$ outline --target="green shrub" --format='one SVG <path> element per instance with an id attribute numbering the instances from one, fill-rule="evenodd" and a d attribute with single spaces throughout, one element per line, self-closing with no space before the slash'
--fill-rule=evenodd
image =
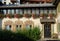
<path id="1" fill-rule="evenodd" d="M 41 38 L 40 35 L 41 33 L 39 27 L 35 27 L 32 29 L 30 29 L 26 30 L 28 29 L 22 30 L 17 30 L 17 32 L 14 32 L 6 30 L 0 30 L 0 40 L 3 41 L 35 41 Z"/>
<path id="2" fill-rule="evenodd" d="M 0 40 L 3 41 L 34 41 L 34 40 L 28 37 L 27 37 L 24 35 L 20 33 L 15 33 L 10 31 L 4 30 L 5 31 L 0 31 Z"/>
<path id="3" fill-rule="evenodd" d="M 21 33 L 28 37 L 34 39 L 32 40 L 37 40 L 41 38 L 40 34 L 41 34 L 39 27 L 35 27 L 32 29 L 28 29 L 27 31 L 27 29 L 20 31 L 22 30 L 18 31 L 17 32 L 17 33 Z"/>

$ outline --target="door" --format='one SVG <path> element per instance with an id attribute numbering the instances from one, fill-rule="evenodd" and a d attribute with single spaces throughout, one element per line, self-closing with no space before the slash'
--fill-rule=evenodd
<path id="1" fill-rule="evenodd" d="M 49 23 L 45 23 L 44 26 L 44 38 L 51 38 L 51 24 Z"/>

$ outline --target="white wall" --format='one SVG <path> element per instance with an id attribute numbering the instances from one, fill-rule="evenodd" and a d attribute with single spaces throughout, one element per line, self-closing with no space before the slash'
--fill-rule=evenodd
<path id="1" fill-rule="evenodd" d="M 7 5 L 12 2 L 9 1 L 11 0 L 5 0 L 7 1 L 2 0 L 2 3 L 6 2 L 6 6 Z"/>

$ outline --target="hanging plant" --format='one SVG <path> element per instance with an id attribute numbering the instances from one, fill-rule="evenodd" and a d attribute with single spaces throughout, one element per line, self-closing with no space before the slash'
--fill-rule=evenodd
<path id="1" fill-rule="evenodd" d="M 40 14 L 40 17 L 44 18 L 44 14 Z"/>

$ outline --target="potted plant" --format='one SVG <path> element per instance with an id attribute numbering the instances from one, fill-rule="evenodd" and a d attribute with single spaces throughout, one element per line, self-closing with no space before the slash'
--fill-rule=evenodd
<path id="1" fill-rule="evenodd" d="M 11 18 L 11 15 L 10 14 L 6 14 L 6 17 Z"/>
<path id="2" fill-rule="evenodd" d="M 11 18 L 15 16 L 12 14 L 7 14 L 3 16 L 6 17 Z"/>
<path id="3" fill-rule="evenodd" d="M 53 14 L 48 14 L 48 15 L 50 18 L 51 20 L 53 18 Z"/>
<path id="4" fill-rule="evenodd" d="M 58 38 L 58 34 L 57 33 L 53 33 L 52 36 L 53 39 L 57 39 Z"/>
<path id="5" fill-rule="evenodd" d="M 31 17 L 31 14 L 24 14 L 24 17 L 29 18 Z"/>
<path id="6" fill-rule="evenodd" d="M 23 16 L 23 14 L 19 14 L 19 18 L 22 18 Z"/>
<path id="7" fill-rule="evenodd" d="M 16 18 L 19 18 L 19 14 L 14 14 L 15 19 Z"/>
<path id="8" fill-rule="evenodd" d="M 32 17 L 35 18 L 36 18 L 36 14 L 32 14 Z"/>
<path id="9" fill-rule="evenodd" d="M 4 14 L 0 14 L 0 19 L 4 18 Z"/>
<path id="10" fill-rule="evenodd" d="M 44 14 L 40 14 L 40 17 L 44 18 Z"/>

